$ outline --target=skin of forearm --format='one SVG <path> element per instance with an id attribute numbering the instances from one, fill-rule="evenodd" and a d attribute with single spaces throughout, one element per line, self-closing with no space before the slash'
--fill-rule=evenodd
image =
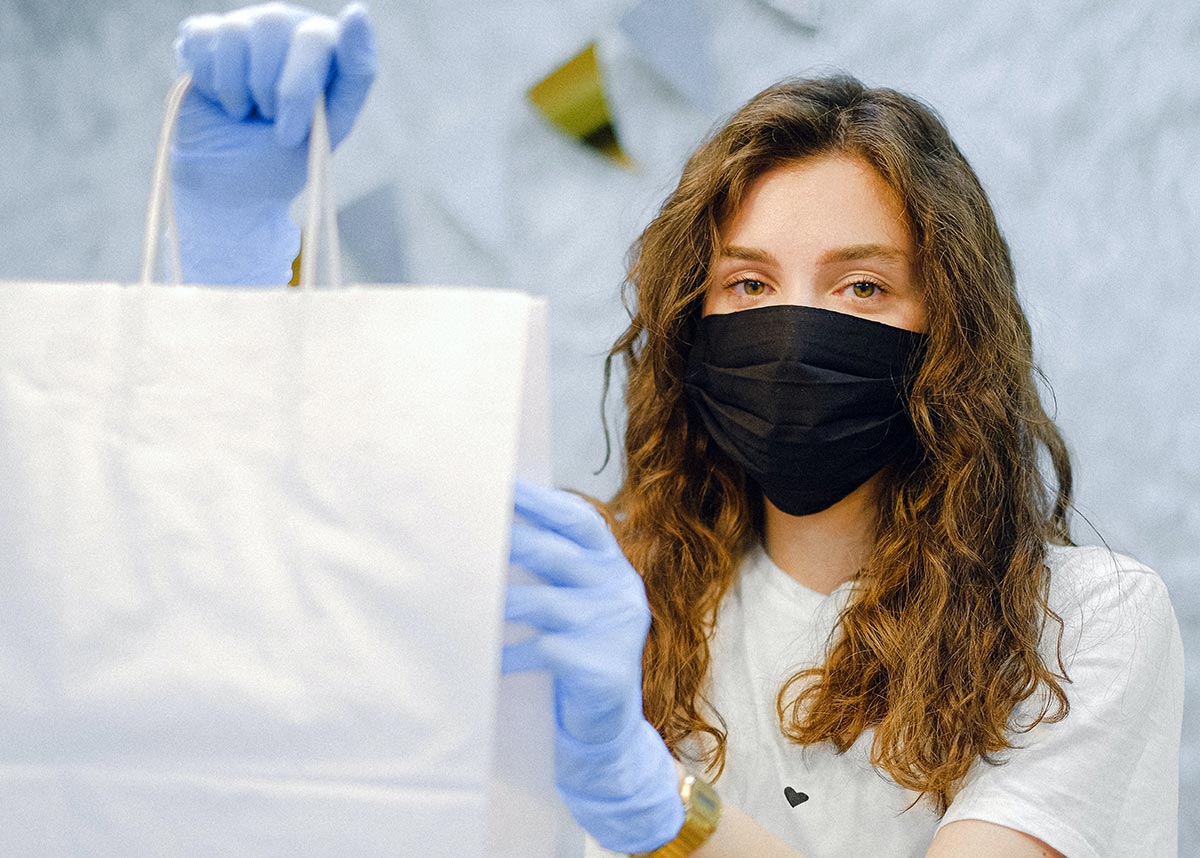
<path id="1" fill-rule="evenodd" d="M 742 858 L 752 855 L 756 858 L 807 858 L 804 854 L 795 850 L 735 806 L 723 803 L 719 825 L 705 843 L 693 853 L 693 858 Z"/>
<path id="2" fill-rule="evenodd" d="M 720 821 L 712 835 L 692 854 L 693 858 L 745 858 L 750 855 L 759 858 L 808 858 L 804 854 L 792 848 L 737 807 L 722 801 Z M 676 762 L 676 768 L 681 782 L 689 772 L 681 763 Z"/>

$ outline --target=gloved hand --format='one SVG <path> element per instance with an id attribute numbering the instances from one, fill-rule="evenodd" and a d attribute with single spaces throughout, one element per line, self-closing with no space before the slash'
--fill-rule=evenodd
<path id="1" fill-rule="evenodd" d="M 585 500 L 566 492 L 543 488 L 517 481 L 510 561 L 534 574 L 538 583 L 509 585 L 505 619 L 530 624 L 536 635 L 504 649 L 503 672 L 546 669 L 553 673 L 556 716 L 556 777 L 559 793 L 577 821 L 605 848 L 625 853 L 650 851 L 673 839 L 682 827 L 684 817 L 673 758 L 657 731 L 643 718 L 641 662 L 650 616 L 641 578 L 627 561 L 601 515 Z"/>
<path id="2" fill-rule="evenodd" d="M 191 72 L 194 82 L 182 105 L 172 148 L 172 180 L 184 276 L 187 282 L 281 284 L 290 280 L 290 266 L 299 248 L 300 229 L 289 219 L 288 206 L 305 184 L 308 136 L 317 93 L 325 92 L 331 143 L 336 146 L 348 133 L 374 79 L 376 62 L 373 32 L 365 8 L 357 3 L 347 6 L 336 20 L 282 3 L 269 3 L 224 14 L 192 16 L 181 23 L 175 47 L 180 72 Z"/>

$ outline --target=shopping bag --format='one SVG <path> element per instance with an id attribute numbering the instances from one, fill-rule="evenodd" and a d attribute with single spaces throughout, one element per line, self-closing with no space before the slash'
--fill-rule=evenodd
<path id="1" fill-rule="evenodd" d="M 19 856 L 451 856 L 579 854 L 581 840 L 552 794 L 550 710 L 546 677 L 499 678 L 512 482 L 517 473 L 546 480 L 549 459 L 544 304 L 524 294 L 490 290 L 394 286 L 254 290 L 141 283 L 0 283 L 0 799 L 0 854 Z M 152 207 L 162 211 L 166 149 L 161 144 Z M 149 241 L 143 281 L 156 258 Z M 310 219 L 305 247 L 318 236 Z"/>

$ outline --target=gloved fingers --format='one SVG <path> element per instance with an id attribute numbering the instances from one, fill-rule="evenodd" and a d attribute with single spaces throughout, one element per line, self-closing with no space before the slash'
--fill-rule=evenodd
<path id="1" fill-rule="evenodd" d="M 300 146 L 308 136 L 316 98 L 327 89 L 333 60 L 333 52 L 337 37 L 337 23 L 332 19 L 322 16 L 312 16 L 299 23 L 295 30 L 286 56 L 276 92 L 276 140 L 280 145 L 290 148 Z"/>
<path id="2" fill-rule="evenodd" d="M 228 115 L 235 120 L 242 120 L 249 114 L 253 106 L 248 85 L 249 50 L 247 40 L 250 23 L 240 16 L 229 15 L 221 24 L 216 33 L 212 54 L 213 61 L 212 82 L 216 99 Z"/>
<path id="3" fill-rule="evenodd" d="M 338 36 L 335 48 L 335 69 L 327 100 L 328 120 L 332 146 L 336 146 L 348 134 L 374 80 L 377 66 L 377 58 L 374 35 L 367 10 L 362 4 L 355 2 L 344 8 L 338 17 Z"/>
<path id="4" fill-rule="evenodd" d="M 522 480 L 516 480 L 514 487 L 514 505 L 517 513 L 529 520 L 562 535 L 584 548 L 594 550 L 607 549 L 613 546 L 615 541 L 600 513 L 584 499 L 565 491 L 544 487 Z"/>
<path id="5" fill-rule="evenodd" d="M 253 19 L 248 36 L 249 58 L 249 87 L 251 95 L 260 115 L 267 120 L 274 120 L 276 112 L 276 90 L 287 53 L 292 33 L 297 24 L 310 14 L 303 10 L 280 3 L 274 3 L 252 9 Z"/>
<path id="6" fill-rule="evenodd" d="M 517 643 L 505 645 L 502 651 L 502 659 L 501 670 L 502 674 L 544 670 L 548 669 L 546 664 L 537 645 L 537 636 Z"/>
<path id="7" fill-rule="evenodd" d="M 222 20 L 220 16 L 213 13 L 187 17 L 179 26 L 177 38 L 174 44 L 178 72 L 192 74 L 192 87 L 210 100 L 217 100 L 216 92 L 213 80 L 213 60 L 215 47 Z"/>
<path id="8" fill-rule="evenodd" d="M 560 677 L 572 677 L 586 670 L 586 660 L 581 649 L 581 644 L 568 634 L 550 633 L 539 633 L 525 640 L 504 646 L 502 653 L 502 673 L 546 670 Z"/>
<path id="9" fill-rule="evenodd" d="M 512 526 L 510 548 L 510 562 L 527 570 L 543 581 L 562 587 L 586 587 L 603 585 L 624 570 L 612 568 L 603 562 L 597 563 L 597 559 L 561 535 L 539 526 L 515 519 Z"/>
<path id="10" fill-rule="evenodd" d="M 596 640 L 565 633 L 541 633 L 505 647 L 502 652 L 502 673 L 548 670 L 555 678 L 555 700 L 556 720 L 562 731 L 580 743 L 599 744 L 614 739 L 634 716 L 641 717 L 640 676 L 640 658 L 625 653 L 631 661 L 623 663 L 621 653 L 611 652 Z"/>
<path id="11" fill-rule="evenodd" d="M 564 632 L 593 632 L 602 614 L 604 593 L 542 584 L 510 584 L 507 589 L 505 609 L 505 621 L 526 623 L 543 632 L 559 633 Z"/>

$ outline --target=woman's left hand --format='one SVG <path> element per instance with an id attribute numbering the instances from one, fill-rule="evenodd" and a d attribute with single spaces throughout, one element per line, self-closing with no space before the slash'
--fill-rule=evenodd
<path id="1" fill-rule="evenodd" d="M 510 562 L 531 572 L 539 581 L 509 586 L 506 619 L 533 626 L 534 636 L 504 648 L 503 671 L 548 670 L 554 675 L 556 718 L 556 775 L 559 792 L 577 820 L 605 847 L 619 852 L 649 852 L 673 838 L 682 826 L 683 815 L 674 760 L 656 730 L 643 718 L 641 658 L 651 619 L 641 578 L 626 559 L 601 514 L 585 500 L 569 493 L 517 482 Z"/>

